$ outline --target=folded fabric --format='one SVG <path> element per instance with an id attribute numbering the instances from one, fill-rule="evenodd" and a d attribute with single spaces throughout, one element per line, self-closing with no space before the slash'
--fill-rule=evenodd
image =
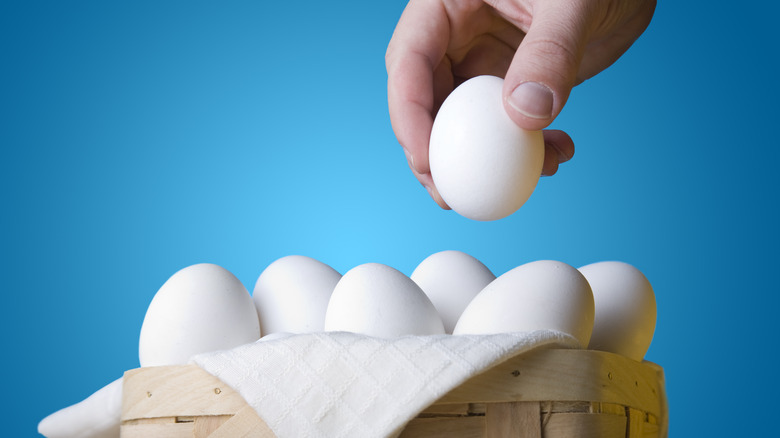
<path id="1" fill-rule="evenodd" d="M 280 336 L 231 349 L 197 356 L 190 360 L 238 391 L 279 438 L 320 437 L 393 437 L 421 411 L 464 381 L 512 357 L 539 347 L 579 348 L 577 341 L 569 335 L 549 330 L 531 332 L 488 335 L 457 335 L 413 336 L 394 339 L 380 339 L 352 333 L 338 332 Z M 120 378 L 99 390 L 83 401 L 51 414 L 39 423 L 38 432 L 49 438 L 119 438 L 123 382 Z"/>
<path id="2" fill-rule="evenodd" d="M 257 342 L 229 350 L 195 356 L 192 361 L 239 392 L 279 438 L 320 437 L 395 437 L 411 419 L 442 396 L 468 379 L 510 358 L 539 347 L 576 348 L 580 346 L 573 337 L 556 331 L 542 330 L 533 332 L 486 335 L 456 335 L 413 336 L 394 339 L 382 339 L 343 332 L 294 335 L 274 340 Z"/>
<path id="3" fill-rule="evenodd" d="M 73 438 L 77 437 L 90 438 L 119 438 L 122 398 L 122 377 L 100 389 L 87 398 L 80 402 L 57 411 L 43 419 L 38 426 L 38 432 L 48 438 Z"/>

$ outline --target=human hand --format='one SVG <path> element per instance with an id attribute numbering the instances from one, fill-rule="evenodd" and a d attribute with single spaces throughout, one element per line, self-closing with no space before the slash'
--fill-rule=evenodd
<path id="1" fill-rule="evenodd" d="M 463 81 L 479 75 L 488 74 L 505 78 L 503 93 L 505 110 L 516 125 L 528 130 L 541 130 L 548 126 L 561 111 L 573 87 L 600 72 L 616 61 L 647 28 L 655 9 L 655 0 L 410 0 L 399 21 L 387 49 L 388 101 L 391 123 L 414 174 L 441 207 L 448 208 L 438 193 L 431 177 L 428 156 L 429 139 L 435 115 L 445 98 Z M 574 155 L 574 143 L 567 133 L 559 130 L 544 130 L 545 156 L 542 175 L 553 175 L 560 164 Z"/>

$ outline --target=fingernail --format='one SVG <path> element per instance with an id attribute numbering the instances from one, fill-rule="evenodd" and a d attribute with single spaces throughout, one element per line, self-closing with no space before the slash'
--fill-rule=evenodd
<path id="1" fill-rule="evenodd" d="M 434 188 L 427 185 L 425 185 L 426 190 L 428 191 L 429 195 L 442 209 L 449 210 L 451 209 L 446 203 L 438 192 L 438 191 L 434 189 Z"/>
<path id="2" fill-rule="evenodd" d="M 563 163 L 569 161 L 573 157 L 559 150 L 557 150 L 558 160 L 559 163 Z"/>
<path id="3" fill-rule="evenodd" d="M 404 153 L 407 160 L 410 166 L 413 170 L 417 171 L 416 166 L 415 168 L 414 156 L 405 148 L 403 148 Z"/>
<path id="4" fill-rule="evenodd" d="M 552 90 L 541 84 L 534 82 L 524 82 L 519 85 L 511 94 L 508 101 L 509 105 L 516 110 L 527 117 L 537 119 L 547 119 L 552 116 L 553 102 L 553 95 Z"/>
<path id="5" fill-rule="evenodd" d="M 557 147 L 553 144 L 551 144 L 545 143 L 546 148 L 548 146 L 553 150 L 555 151 L 558 161 L 558 163 L 562 163 L 567 161 L 571 159 L 572 157 L 567 153 Z"/>

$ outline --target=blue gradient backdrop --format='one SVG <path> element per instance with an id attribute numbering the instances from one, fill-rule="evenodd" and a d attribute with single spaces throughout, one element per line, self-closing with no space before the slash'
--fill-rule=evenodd
<path id="1" fill-rule="evenodd" d="M 363 262 L 382 262 L 409 273 L 426 255 L 444 249 L 460 249 L 480 259 L 498 274 L 531 260 L 556 259 L 577 266 L 610 258 L 632 263 L 647 274 L 657 293 L 659 316 L 655 337 L 647 358 L 665 367 L 673 436 L 765 435 L 773 421 L 748 413 L 750 407 L 772 407 L 779 389 L 770 354 L 778 345 L 778 141 L 776 137 L 778 86 L 772 60 L 778 53 L 774 3 L 753 4 L 750 11 L 713 1 L 661 2 L 649 30 L 610 70 L 576 88 L 554 127 L 567 130 L 577 143 L 577 155 L 553 177 L 543 179 L 529 202 L 515 215 L 493 223 L 476 223 L 437 208 L 410 173 L 387 116 L 384 51 L 405 2 L 204 2 L 80 2 L 0 2 L 0 174 L 1 324 L 4 407 L 2 423 L 8 436 L 35 436 L 37 422 L 47 414 L 79 401 L 137 364 L 137 340 L 145 310 L 156 290 L 177 270 L 198 262 L 213 262 L 230 270 L 251 290 L 258 275 L 273 260 L 292 253 L 312 256 L 343 272 Z"/>

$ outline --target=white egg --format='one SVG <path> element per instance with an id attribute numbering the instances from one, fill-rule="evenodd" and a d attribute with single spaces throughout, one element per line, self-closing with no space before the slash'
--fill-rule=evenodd
<path id="1" fill-rule="evenodd" d="M 154 296 L 147 310 L 140 333 L 139 346 L 139 359 L 142 367 L 152 366 L 186 364 L 192 355 L 231 348 L 258 340 L 260 336 L 260 329 L 256 311 L 248 291 L 234 275 L 220 266 L 205 263 L 190 266 L 178 271 L 165 282 Z"/>
<path id="2" fill-rule="evenodd" d="M 325 331 L 345 331 L 383 338 L 391 338 L 409 335 L 423 335 L 444 334 L 443 323 L 434 306 L 418 285 L 407 276 L 391 267 L 377 263 L 367 263 L 353 268 L 344 275 L 335 287 L 326 313 Z"/>
<path id="3" fill-rule="evenodd" d="M 541 260 L 519 266 L 498 277 L 481 291 L 465 309 L 454 330 L 454 334 L 486 334 L 529 331 L 541 329 L 550 329 L 560 331 L 571 335 L 577 339 L 583 347 L 588 345 L 593 328 L 594 314 L 594 300 L 589 284 L 581 273 L 575 268 L 559 261 Z"/>
<path id="4" fill-rule="evenodd" d="M 252 295 L 259 317 L 262 333 L 266 335 L 279 332 L 298 333 L 320 332 L 324 330 L 324 319 L 329 300 L 335 286 L 341 277 L 340 273 L 328 265 L 309 257 L 297 255 L 290 255 L 279 259 L 270 264 L 261 274 L 257 280 Z"/>
<path id="5" fill-rule="evenodd" d="M 643 273 L 630 264 L 614 261 L 607 261 L 590 264 L 579 268 L 591 286 L 595 302 L 595 318 L 593 334 L 588 348 L 617 353 L 638 361 L 643 359 L 652 341 L 656 324 L 657 312 L 655 295 L 652 286 Z"/>
<path id="6" fill-rule="evenodd" d="M 497 277 L 482 263 L 472 256 L 460 251 L 448 250 L 435 253 L 429 256 L 420 263 L 409 277 L 418 284 L 434 305 L 442 319 L 446 333 L 451 333 L 462 312 L 474 297 L 488 284 Z"/>
<path id="7" fill-rule="evenodd" d="M 528 199 L 536 187 L 541 174 L 544 158 L 544 142 L 542 131 L 526 131 L 516 125 L 504 110 L 502 95 L 503 79 L 493 76 L 478 76 L 463 83 L 450 94 L 439 109 L 434 122 L 429 143 L 429 159 L 432 178 L 443 200 L 455 211 L 461 215 L 474 220 L 496 220 L 507 216 L 518 210 Z"/>

